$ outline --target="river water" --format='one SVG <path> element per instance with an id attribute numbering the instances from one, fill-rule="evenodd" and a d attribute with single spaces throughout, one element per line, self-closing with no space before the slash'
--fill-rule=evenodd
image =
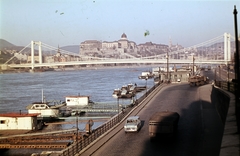
<path id="1" fill-rule="evenodd" d="M 99 68 L 89 69 L 87 68 L 79 70 L 54 71 L 30 73 L 14 73 L 0 74 L 0 113 L 19 112 L 27 112 L 26 106 L 34 102 L 38 102 L 42 100 L 42 89 L 46 100 L 47 101 L 65 101 L 65 96 L 76 95 L 85 95 L 90 96 L 90 99 L 97 104 L 107 104 L 109 103 L 117 105 L 117 99 L 113 98 L 112 95 L 114 89 L 119 88 L 130 83 L 136 84 L 139 86 L 143 86 L 147 85 L 149 89 L 154 84 L 153 79 L 145 80 L 138 79 L 142 72 L 143 71 L 151 71 L 153 67 L 148 67 L 133 67 Z M 22 155 L 30 155 L 35 152 L 40 153 L 44 149 L 11 149 L 6 151 L 4 155 L 9 155 L 13 156 Z M 51 125 L 44 129 L 45 132 L 57 130 L 61 130 L 75 128 L 75 124 L 66 124 L 62 125 Z M 83 131 L 87 121 L 81 121 L 81 119 L 86 120 L 84 117 L 80 118 L 79 129 Z M 103 122 L 94 122 L 93 128 L 100 126 Z M 75 121 L 75 117 L 70 117 L 64 121 Z M 119 100 L 120 103 L 130 103 L 130 100 Z M 138 98 L 144 93 L 139 93 Z"/>
<path id="2" fill-rule="evenodd" d="M 140 86 L 144 86 L 147 82 L 148 88 L 154 84 L 153 79 L 149 79 L 148 81 L 139 79 L 138 78 L 142 71 L 152 70 L 152 67 L 125 67 L 119 68 L 100 68 L 76 70 L 54 71 L 43 72 L 33 73 L 16 73 L 0 74 L 0 113 L 15 112 L 19 112 L 20 110 L 27 113 L 26 106 L 34 102 L 40 102 L 42 99 L 42 89 L 45 99 L 48 101 L 65 101 L 65 96 L 76 95 L 85 95 L 90 96 L 90 99 L 96 103 L 116 103 L 117 101 L 112 95 L 114 89 L 119 88 L 130 83 L 136 84 Z"/>

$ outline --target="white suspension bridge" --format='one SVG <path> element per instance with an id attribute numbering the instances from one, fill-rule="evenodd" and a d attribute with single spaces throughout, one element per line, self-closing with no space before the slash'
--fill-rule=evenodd
<path id="1" fill-rule="evenodd" d="M 27 47 L 31 47 L 31 63 L 24 63 L 16 64 L 10 63 L 14 56 L 4 63 L 4 65 L 13 68 L 29 68 L 33 69 L 36 67 L 43 67 L 66 66 L 86 65 L 115 64 L 133 64 L 131 63 L 138 64 L 163 64 L 167 62 L 167 60 L 169 64 L 189 64 L 193 62 L 193 56 L 196 64 L 227 64 L 230 62 L 233 55 L 235 51 L 234 43 L 232 42 L 235 38 L 228 33 L 224 33 L 224 34 L 209 40 L 189 47 L 171 51 L 171 48 L 169 48 L 167 53 L 164 53 L 152 56 L 141 57 L 139 58 L 129 54 L 123 53 L 120 55 L 125 55 L 125 58 L 106 58 L 94 57 L 83 55 L 78 54 L 54 47 L 46 44 L 39 41 L 32 41 L 25 47 L 17 53 L 21 54 Z M 43 48 L 56 52 L 60 50 L 62 54 L 69 55 L 75 57 L 74 61 L 70 61 L 62 62 L 57 61 L 49 63 L 43 62 L 42 58 L 43 54 Z M 38 46 L 38 62 L 36 62 L 35 53 L 35 46 Z"/>

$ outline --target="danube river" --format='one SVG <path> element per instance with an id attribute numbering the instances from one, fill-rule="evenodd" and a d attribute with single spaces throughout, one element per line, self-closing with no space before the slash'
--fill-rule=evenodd
<path id="1" fill-rule="evenodd" d="M 76 95 L 85 95 L 90 96 L 90 99 L 97 104 L 117 104 L 117 99 L 112 97 L 113 90 L 121 87 L 130 83 L 136 84 L 139 86 L 143 86 L 147 85 L 149 89 L 154 83 L 153 79 L 145 80 L 137 79 L 143 71 L 152 71 L 152 67 L 133 67 L 118 67 L 96 68 L 76 70 L 54 71 L 30 73 L 14 73 L 0 74 L 0 113 L 19 112 L 27 112 L 26 106 L 34 102 L 38 102 L 42 100 L 42 89 L 46 101 L 65 101 L 65 96 Z M 35 152 L 41 153 L 42 149 L 12 149 L 3 153 L 6 155 L 16 156 L 21 155 L 29 155 Z M 74 124 L 55 125 L 55 124 L 46 127 L 43 132 L 55 130 L 76 128 Z M 85 129 L 84 128 L 86 121 L 80 121 L 79 126 L 80 131 Z M 93 128 L 100 126 L 103 122 L 94 122 Z M 130 100 L 121 100 L 118 102 L 125 104 L 130 103 Z M 66 117 L 65 121 L 75 121 L 75 118 L 69 116 L 69 120 Z M 144 92 L 137 94 L 139 98 Z M 84 119 L 84 116 L 78 119 Z"/>
<path id="2" fill-rule="evenodd" d="M 112 97 L 113 90 L 121 87 L 130 83 L 136 84 L 140 86 L 145 86 L 147 83 L 148 87 L 153 86 L 153 79 L 145 80 L 138 79 L 138 76 L 141 75 L 142 71 L 151 71 L 153 67 L 126 67 L 110 68 L 100 68 L 75 70 L 55 71 L 42 72 L 30 73 L 16 73 L 0 74 L 0 113 L 17 112 L 21 111 L 27 113 L 26 106 L 34 102 L 40 102 L 42 99 L 42 90 L 46 101 L 65 101 L 65 96 L 78 95 L 85 95 L 89 96 L 92 101 L 96 103 L 117 103 L 116 99 Z"/>

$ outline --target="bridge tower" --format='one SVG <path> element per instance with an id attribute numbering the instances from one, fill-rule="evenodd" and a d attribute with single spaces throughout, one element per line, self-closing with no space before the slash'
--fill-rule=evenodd
<path id="1" fill-rule="evenodd" d="M 231 44 L 230 39 L 231 35 L 228 33 L 224 33 L 224 60 L 226 63 L 230 61 L 231 61 L 231 46 L 230 48 Z"/>
<path id="2" fill-rule="evenodd" d="M 41 42 L 39 41 L 31 41 L 31 66 L 33 67 L 31 67 L 33 71 L 35 62 L 34 55 L 34 45 L 38 45 L 39 57 L 39 64 L 42 64 L 42 55 Z"/>

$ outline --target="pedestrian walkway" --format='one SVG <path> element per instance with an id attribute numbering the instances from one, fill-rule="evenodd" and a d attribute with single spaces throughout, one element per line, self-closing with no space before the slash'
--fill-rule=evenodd
<path id="1" fill-rule="evenodd" d="M 221 141 L 223 133 L 224 126 L 213 102 L 211 97 L 212 91 L 212 85 L 208 84 L 210 85 L 206 85 L 199 87 L 199 96 L 201 104 L 202 125 L 203 129 L 202 136 L 203 134 L 202 140 L 203 138 L 202 145 L 202 150 L 200 155 L 209 156 L 218 156 L 221 146 Z"/>
<path id="2" fill-rule="evenodd" d="M 227 91 L 225 91 L 215 86 L 211 85 L 204 85 L 206 86 L 201 86 L 199 89 L 199 95 L 200 99 L 202 102 L 202 114 L 204 139 L 203 146 L 203 151 L 200 155 L 214 155 L 214 153 L 218 153 L 219 147 L 220 149 L 219 154 L 217 155 L 224 156 L 239 156 L 240 154 L 240 138 L 238 133 L 237 132 L 237 125 L 235 113 L 235 96 L 231 93 Z M 225 123 L 222 123 L 219 113 L 220 112 L 217 112 L 215 104 L 218 101 L 212 101 L 212 100 L 210 96 L 215 92 L 212 92 L 213 87 L 215 87 L 223 92 L 222 96 L 229 96 L 230 98 L 229 107 Z M 221 140 L 217 137 L 221 133 L 222 133 L 222 137 L 220 138 Z"/>
<path id="3" fill-rule="evenodd" d="M 235 96 L 231 93 L 227 91 L 223 91 L 230 97 L 229 107 L 225 123 L 224 129 L 224 133 L 222 139 L 220 154 L 220 156 L 239 156 L 240 154 L 240 136 L 237 132 L 237 125 L 235 111 Z"/>

